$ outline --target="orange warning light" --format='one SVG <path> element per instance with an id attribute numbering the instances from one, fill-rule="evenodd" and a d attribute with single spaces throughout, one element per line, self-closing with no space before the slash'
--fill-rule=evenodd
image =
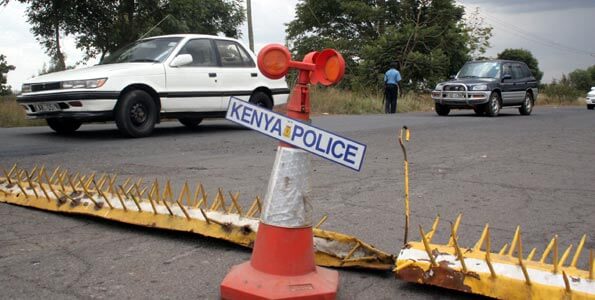
<path id="1" fill-rule="evenodd" d="M 257 59 L 258 67 L 263 74 L 267 77 L 273 79 L 279 79 L 286 75 L 290 65 L 291 57 L 289 50 L 285 47 L 279 44 L 270 44 L 263 48 L 260 52 Z"/>
<path id="2" fill-rule="evenodd" d="M 341 54 L 336 51 L 332 49 L 325 49 L 318 54 L 316 58 L 315 65 L 316 63 L 315 76 L 319 83 L 326 86 L 334 84 L 339 82 L 343 78 L 345 70 L 345 62 Z"/>

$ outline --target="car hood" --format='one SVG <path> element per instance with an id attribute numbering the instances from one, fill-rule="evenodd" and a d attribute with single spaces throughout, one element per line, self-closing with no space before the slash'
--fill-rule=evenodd
<path id="1" fill-rule="evenodd" d="M 493 78 L 464 78 L 460 79 L 454 79 L 449 81 L 443 82 L 443 84 L 460 83 L 468 85 L 473 84 L 492 83 L 497 81 L 497 79 Z"/>
<path id="2" fill-rule="evenodd" d="M 113 64 L 97 65 L 83 68 L 67 70 L 53 73 L 50 73 L 30 79 L 24 83 L 33 83 L 52 82 L 74 80 L 79 80 L 90 79 L 119 76 L 123 76 L 131 74 L 155 75 L 164 73 L 163 65 L 158 63 L 119 63 L 117 64 Z"/>

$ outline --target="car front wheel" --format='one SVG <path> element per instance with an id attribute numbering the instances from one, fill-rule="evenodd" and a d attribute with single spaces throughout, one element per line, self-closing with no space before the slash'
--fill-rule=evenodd
<path id="1" fill-rule="evenodd" d="M 79 121 L 74 119 L 64 118 L 49 118 L 51 119 L 46 119 L 46 121 L 49 127 L 57 133 L 62 134 L 69 134 L 74 132 L 78 129 L 79 129 L 82 123 L 82 122 Z"/>
<path id="2" fill-rule="evenodd" d="M 446 116 L 449 114 L 450 110 L 450 109 L 448 106 L 436 103 L 435 105 L 435 109 L 436 113 L 440 116 Z"/>
<path id="3" fill-rule="evenodd" d="M 253 94 L 250 98 L 249 102 L 258 106 L 260 106 L 266 108 L 270 110 L 273 106 L 273 102 L 272 100 L 266 93 L 258 91 Z"/>
<path id="4" fill-rule="evenodd" d="M 588 106 L 587 104 L 587 109 L 591 110 L 595 109 L 595 104 L 589 104 Z"/>
<path id="5" fill-rule="evenodd" d="M 498 93 L 494 92 L 490 95 L 490 96 L 489 100 L 486 106 L 486 114 L 491 117 L 495 117 L 498 116 L 500 109 L 500 98 Z"/>
<path id="6" fill-rule="evenodd" d="M 152 98 L 147 92 L 140 90 L 133 90 L 124 95 L 120 100 L 115 111 L 115 118 L 116 124 L 121 133 L 130 137 L 144 137 L 150 135 L 153 130 L 158 117 L 157 106 Z"/>
<path id="7" fill-rule="evenodd" d="M 523 103 L 519 109 L 520 114 L 523 115 L 530 115 L 532 111 L 533 105 L 533 98 L 531 94 L 530 93 L 526 93 L 525 98 Z"/>
<path id="8" fill-rule="evenodd" d="M 192 129 L 198 127 L 198 126 L 202 121 L 204 119 L 200 118 L 178 118 L 178 121 L 185 126 Z"/>

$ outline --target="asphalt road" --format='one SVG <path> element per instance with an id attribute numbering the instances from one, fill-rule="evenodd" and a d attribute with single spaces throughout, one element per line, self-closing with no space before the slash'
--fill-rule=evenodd
<path id="1" fill-rule="evenodd" d="M 562 250 L 570 243 L 576 244 L 584 232 L 591 235 L 584 247 L 595 249 L 595 113 L 582 107 L 564 108 L 537 107 L 531 116 L 520 116 L 516 110 L 505 110 L 498 118 L 476 117 L 469 111 L 455 111 L 448 117 L 439 117 L 432 113 L 358 116 L 322 116 L 313 118 L 314 124 L 369 145 L 364 166 L 359 173 L 314 157 L 311 178 L 316 221 L 324 213 L 330 214 L 324 228 L 354 235 L 388 252 L 397 253 L 403 237 L 403 183 L 402 154 L 395 136 L 403 124 L 411 128 L 411 140 L 407 145 L 411 171 L 412 229 L 420 224 L 428 229 L 437 213 L 445 220 L 453 220 L 460 211 L 464 214 L 460 230 L 460 245 L 472 246 L 486 222 L 491 224 L 494 249 L 511 240 L 517 224 L 522 225 L 524 249 L 539 247 L 538 256 L 554 234 L 559 234 Z M 228 243 L 188 234 L 154 230 L 95 219 L 45 212 L 0 203 L 0 298 L 52 299 L 63 298 L 172 298 L 217 299 L 220 282 L 231 267 L 249 259 L 250 251 Z M 73 137 L 58 136 L 45 127 L 9 129 L 0 129 L 0 166 L 9 167 L 14 163 L 29 167 L 44 163 L 49 167 L 62 166 L 80 172 L 107 172 L 149 178 L 170 178 L 178 186 L 186 180 L 203 182 L 209 192 L 221 187 L 226 190 L 241 191 L 243 201 L 264 193 L 275 154 L 276 142 L 258 133 L 245 130 L 223 120 L 206 122 L 193 132 L 172 121 L 160 124 L 152 137 L 141 139 L 121 138 L 114 124 L 85 125 Z M 399 282 L 389 273 L 340 270 L 340 299 L 476 299 L 460 293 Z M 447 228 L 443 225 L 436 237 L 437 241 L 447 241 Z M 578 265 L 586 269 L 588 255 L 583 255 Z M 409 234 L 417 239 L 416 230 Z"/>

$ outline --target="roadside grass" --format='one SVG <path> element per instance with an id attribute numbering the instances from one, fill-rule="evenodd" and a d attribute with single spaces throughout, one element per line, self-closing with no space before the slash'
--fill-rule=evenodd
<path id="1" fill-rule="evenodd" d="M 0 99 L 0 127 L 14 127 L 37 126 L 41 126 L 47 124 L 42 120 L 30 120 L 26 119 L 24 109 L 18 105 L 16 101 L 16 97 L 12 96 L 2 96 Z"/>
<path id="2" fill-rule="evenodd" d="M 552 96 L 544 94 L 539 94 L 537 98 L 536 105 L 539 106 L 541 105 L 546 106 L 579 106 L 586 105 L 584 98 L 579 97 L 557 96 Z"/>

